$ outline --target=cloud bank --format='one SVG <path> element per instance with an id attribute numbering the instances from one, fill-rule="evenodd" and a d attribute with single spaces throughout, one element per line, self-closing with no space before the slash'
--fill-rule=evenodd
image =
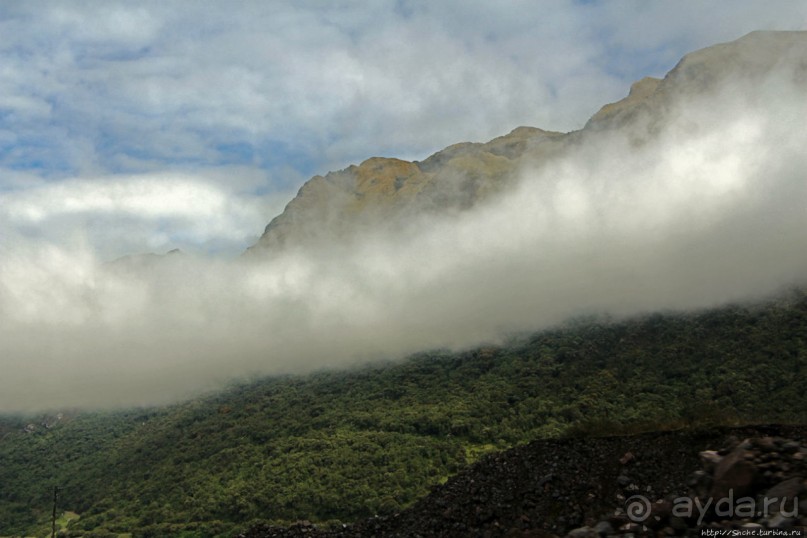
<path id="1" fill-rule="evenodd" d="M 0 199 L 0 226 L 33 241 L 45 240 L 63 245 L 82 246 L 92 250 L 100 259 L 110 260 L 124 255 L 174 249 L 225 256 L 235 256 L 241 253 L 244 241 L 254 241 L 265 224 L 266 215 L 281 211 L 291 192 L 262 194 L 264 174 L 254 169 L 229 167 L 225 170 L 209 169 L 193 173 L 161 172 L 68 179 L 57 182 L 38 181 L 21 188 L 7 190 Z"/>
<path id="2" fill-rule="evenodd" d="M 229 261 L 182 255 L 102 263 L 91 248 L 32 239 L 10 231 L 0 250 L 0 410 L 152 404 L 170 401 L 242 376 L 303 371 L 401 355 L 430 347 L 463 347 L 519 331 L 540 329 L 581 313 L 607 313 L 620 316 L 656 310 L 700 308 L 763 295 L 803 281 L 807 275 L 807 184 L 804 180 L 807 102 L 792 73 L 773 71 L 767 80 L 742 93 L 731 83 L 705 96 L 672 106 L 654 130 L 639 120 L 620 129 L 583 133 L 560 157 L 526 166 L 516 187 L 474 211 L 413 221 L 394 232 L 365 231 L 350 245 L 292 249 L 266 258 Z M 113 206 L 115 212 L 141 212 L 137 190 L 113 183 L 75 209 L 58 191 L 13 205 L 27 218 L 36 220 L 38 203 L 48 199 L 62 211 Z M 227 202 L 213 192 L 188 190 L 211 211 Z"/>

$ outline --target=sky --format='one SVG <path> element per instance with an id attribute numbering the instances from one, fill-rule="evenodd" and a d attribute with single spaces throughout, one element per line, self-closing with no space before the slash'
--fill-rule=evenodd
<path id="1" fill-rule="evenodd" d="M 137 252 L 164 252 L 174 248 L 233 257 L 251 245 L 307 178 L 378 156 L 419 159 L 459 141 L 487 141 L 523 124 L 559 131 L 578 130 L 599 107 L 624 96 L 632 82 L 646 76 L 663 76 L 687 52 L 722 41 L 733 40 L 754 29 L 802 29 L 807 27 L 807 7 L 802 1 L 644 2 L 506 1 L 502 2 L 452 1 L 214 2 L 180 1 L 167 2 L 62 1 L 7 1 L 0 7 L 0 225 L 28 237 L 64 244 L 86 244 L 106 260 Z"/>
<path id="2" fill-rule="evenodd" d="M 349 248 L 339 245 L 294 248 L 263 258 L 240 257 L 307 178 L 379 155 L 417 160 L 458 141 L 486 141 L 523 124 L 559 131 L 578 130 L 603 104 L 624 98 L 633 80 L 665 75 L 685 53 L 760 29 L 807 29 L 807 5 L 800 2 L 501 2 L 294 2 L 4 2 L 0 11 L 0 412 L 161 404 L 254 376 L 344 366 L 436 348 L 462 348 L 549 326 L 582 314 L 629 316 L 653 311 L 703 308 L 778 292 L 807 276 L 806 132 L 807 100 L 786 64 L 744 93 L 735 79 L 701 100 L 672 104 L 652 136 L 639 124 L 568 146 L 561 158 L 521 170 L 513 188 L 471 212 L 417 218 L 391 232 L 363 229 Z M 155 261 L 147 256 L 110 263 L 123 255 L 174 250 L 187 252 Z"/>

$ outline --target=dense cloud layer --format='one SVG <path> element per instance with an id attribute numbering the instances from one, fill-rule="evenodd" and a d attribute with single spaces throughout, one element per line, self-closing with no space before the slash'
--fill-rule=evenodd
<path id="1" fill-rule="evenodd" d="M 30 184 L 25 188 L 8 190 L 0 198 L 0 228 L 36 241 L 46 240 L 63 245 L 84 246 L 91 249 L 99 258 L 109 260 L 125 255 L 146 251 L 162 251 L 178 247 L 185 251 L 234 256 L 242 252 L 244 240 L 254 241 L 265 223 L 266 215 L 281 211 L 292 191 L 267 196 L 255 195 L 265 180 L 264 174 L 252 168 L 239 167 L 223 170 L 210 169 L 193 173 L 157 172 L 132 175 L 115 175 Z"/>
<path id="2" fill-rule="evenodd" d="M 308 370 L 395 356 L 435 346 L 463 347 L 518 331 L 538 329 L 579 314 L 602 313 L 625 315 L 660 309 L 705 307 L 773 292 L 807 277 L 807 192 L 804 118 L 807 112 L 803 89 L 792 82 L 792 72 L 775 72 L 751 91 L 738 92 L 731 82 L 704 98 L 677 105 L 650 131 L 642 120 L 620 129 L 581 135 L 560 158 L 524 167 L 519 185 L 474 211 L 413 222 L 392 234 L 367 231 L 353 245 L 295 249 L 263 259 L 215 260 L 179 255 L 101 263 L 91 249 L 70 248 L 17 235 L 3 239 L 0 255 L 0 410 L 77 406 L 104 406 L 164 402 L 246 375 Z"/>

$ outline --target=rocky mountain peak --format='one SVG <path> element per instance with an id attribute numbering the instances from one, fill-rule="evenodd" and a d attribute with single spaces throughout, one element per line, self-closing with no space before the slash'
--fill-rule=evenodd
<path id="1" fill-rule="evenodd" d="M 397 218 L 434 211 L 465 210 L 503 189 L 512 179 L 525 156 L 561 137 L 561 133 L 523 126 L 485 143 L 462 142 L 448 147 L 423 160 L 411 162 L 395 158 L 373 157 L 343 170 L 314 177 L 303 185 L 296 196 L 286 207 L 283 213 L 271 221 L 253 251 L 261 251 L 320 240 L 346 239 L 358 226 L 393 225 Z"/>
<path id="2" fill-rule="evenodd" d="M 661 79 L 650 77 L 646 77 L 632 84 L 628 96 L 619 101 L 604 105 L 588 122 L 587 127 L 596 123 L 606 121 L 621 114 L 634 109 L 641 103 L 645 101 L 654 94 L 661 82 Z"/>
<path id="3" fill-rule="evenodd" d="M 791 75 L 807 82 L 807 31 L 793 32 L 753 32 L 733 42 L 720 44 L 688 54 L 662 79 L 646 77 L 634 83 L 625 99 L 603 106 L 579 132 L 561 133 L 523 126 L 485 143 L 464 142 L 452 145 L 419 162 L 410 162 L 394 158 L 373 157 L 358 165 L 310 179 L 280 215 L 270 222 L 261 238 L 251 250 L 257 252 L 281 248 L 285 245 L 348 239 L 362 226 L 395 226 L 400 219 L 430 212 L 464 211 L 509 188 L 524 165 L 537 166 L 569 151 L 586 137 L 605 131 L 620 130 L 644 120 L 643 130 L 650 137 L 662 127 L 673 104 L 706 95 L 727 82 L 741 93 L 783 64 Z"/>

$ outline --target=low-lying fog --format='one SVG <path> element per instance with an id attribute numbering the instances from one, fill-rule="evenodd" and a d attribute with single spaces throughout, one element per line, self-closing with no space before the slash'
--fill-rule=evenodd
<path id="1" fill-rule="evenodd" d="M 0 411 L 165 403 L 248 375 L 299 372 L 394 357 L 429 348 L 469 346 L 519 331 L 536 330 L 582 313 L 606 313 L 622 316 L 662 309 L 690 309 L 761 296 L 805 280 L 807 273 L 807 100 L 801 87 L 783 83 L 784 77 L 761 85 L 753 94 L 724 90 L 672 110 L 652 137 L 633 128 L 593 133 L 570 145 L 563 158 L 524 167 L 519 183 L 500 197 L 467 212 L 409 222 L 393 234 L 367 231 L 349 245 L 293 249 L 259 258 L 247 256 L 228 261 L 191 255 L 166 256 L 157 262 L 106 263 L 90 249 L 34 241 L 8 228 L 0 246 Z"/>

